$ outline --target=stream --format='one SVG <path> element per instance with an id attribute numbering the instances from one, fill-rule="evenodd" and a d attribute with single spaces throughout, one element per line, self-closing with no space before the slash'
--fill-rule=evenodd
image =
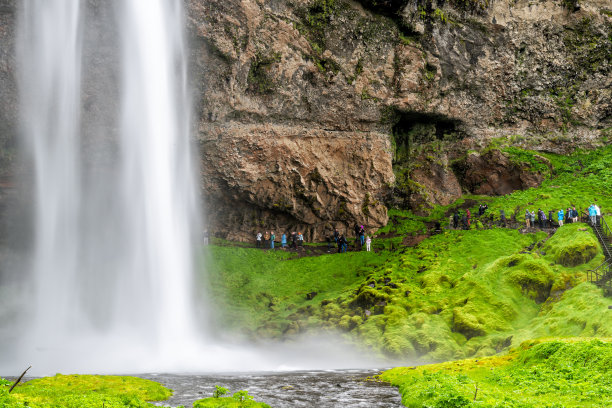
<path id="1" fill-rule="evenodd" d="M 216 385 L 228 388 L 230 394 L 240 390 L 247 390 L 255 400 L 269 404 L 273 408 L 298 407 L 335 408 L 340 407 L 394 408 L 402 407 L 401 398 L 396 388 L 384 383 L 364 380 L 381 372 L 377 370 L 331 370 L 327 371 L 279 372 L 204 374 L 200 375 L 160 374 L 138 375 L 139 377 L 154 380 L 175 391 L 174 396 L 167 400 L 156 404 L 175 407 L 183 404 L 187 408 L 196 400 L 212 396 Z"/>

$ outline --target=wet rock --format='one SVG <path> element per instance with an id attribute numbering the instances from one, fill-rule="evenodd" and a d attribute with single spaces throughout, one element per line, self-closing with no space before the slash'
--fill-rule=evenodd
<path id="1" fill-rule="evenodd" d="M 509 156 L 498 150 L 493 150 L 481 155 L 475 152 L 469 153 L 465 159 L 454 163 L 453 167 L 463 187 L 474 194 L 485 195 L 504 195 L 516 190 L 522 190 L 533 187 L 539 186 L 544 179 L 544 175 L 533 171 L 525 164 L 518 162 L 511 161 Z"/>
<path id="2" fill-rule="evenodd" d="M 306 294 L 306 299 L 308 300 L 312 300 L 318 293 L 314 291 Z"/>

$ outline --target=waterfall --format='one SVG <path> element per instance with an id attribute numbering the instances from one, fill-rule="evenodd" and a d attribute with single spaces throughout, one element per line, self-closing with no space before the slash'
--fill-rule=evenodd
<path id="1" fill-rule="evenodd" d="M 79 0 L 23 0 L 20 11 L 18 44 L 23 143 L 34 186 L 33 199 L 34 236 L 29 263 L 29 299 L 21 353 L 27 361 L 42 370 L 58 370 L 68 362 L 84 361 L 73 369 L 122 371 L 121 363 L 129 370 L 156 369 L 160 364 L 170 366 L 186 343 L 198 343 L 193 301 L 194 241 L 199 228 L 195 173 L 189 138 L 191 107 L 187 83 L 187 58 L 182 1 L 171 0 L 122 0 L 93 3 Z M 96 32 L 90 15 L 103 12 L 110 16 L 107 26 Z M 112 58 L 99 58 L 94 45 L 113 47 Z M 106 31 L 115 31 L 110 40 L 95 40 Z M 96 104 L 106 111 L 90 121 L 84 117 L 95 117 Z M 113 88 L 116 99 L 102 94 Z M 151 366 L 134 365 L 147 360 Z M 92 13 L 87 7 L 102 8 Z"/>
<path id="2" fill-rule="evenodd" d="M 195 250 L 201 226 L 195 163 L 190 147 L 190 116 L 183 0 L 24 0 L 20 1 L 17 42 L 23 163 L 19 185 L 30 186 L 31 213 L 24 218 L 33 220 L 32 238 L 24 261 L 18 260 L 9 280 L 0 281 L 0 375 L 15 375 L 31 364 L 30 376 L 58 373 L 120 373 L 258 370 L 355 367 L 363 358 L 335 338 L 310 337 L 283 345 L 268 340 L 256 346 L 212 339 L 207 321 L 209 312 L 195 314 L 206 294 L 194 293 Z"/>

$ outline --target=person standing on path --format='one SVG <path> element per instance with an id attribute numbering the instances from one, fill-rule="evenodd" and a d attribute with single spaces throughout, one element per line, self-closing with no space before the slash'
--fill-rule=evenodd
<path id="1" fill-rule="evenodd" d="M 554 224 L 553 225 L 554 221 L 553 212 L 552 210 L 549 210 L 548 217 L 549 227 L 552 228 L 553 228 Z"/>
<path id="2" fill-rule="evenodd" d="M 535 221 L 536 217 L 535 215 L 535 211 L 532 211 L 530 215 L 530 221 L 532 228 L 535 228 Z"/>
<path id="3" fill-rule="evenodd" d="M 275 237 L 275 233 L 273 230 L 271 233 L 270 239 L 271 249 L 274 249 Z"/>
<path id="4" fill-rule="evenodd" d="M 594 204 L 594 206 L 596 213 L 596 219 L 597 225 L 599 225 L 601 216 L 601 212 L 600 207 L 596 204 Z"/>
<path id="5" fill-rule="evenodd" d="M 365 241 L 366 243 L 366 251 L 369 252 L 370 252 L 371 248 L 371 242 L 372 240 L 370 236 L 368 235 Z"/>
<path id="6" fill-rule="evenodd" d="M 268 247 L 270 238 L 270 235 L 268 231 L 265 231 L 264 235 L 263 248 L 264 248 Z"/>
<path id="7" fill-rule="evenodd" d="M 284 249 L 287 245 L 287 240 L 286 233 L 283 232 L 282 236 L 281 237 L 281 247 Z"/>
<path id="8" fill-rule="evenodd" d="M 526 209 L 525 218 L 526 228 L 529 229 L 530 227 L 531 214 L 530 213 L 528 209 Z"/>
<path id="9" fill-rule="evenodd" d="M 290 245 L 295 249 L 297 249 L 297 236 L 296 232 L 292 232 L 291 235 L 292 244 Z"/>
<path id="10" fill-rule="evenodd" d="M 564 217 L 564 213 L 563 209 L 560 209 L 558 212 L 557 216 L 559 225 L 559 227 L 563 226 Z"/>
<path id="11" fill-rule="evenodd" d="M 262 243 L 262 233 L 260 232 L 259 231 L 256 235 L 256 247 L 259 248 L 261 247 Z"/>
<path id="12" fill-rule="evenodd" d="M 503 209 L 500 209 L 500 226 L 503 226 L 504 228 L 507 226 L 507 222 L 505 212 Z"/>
<path id="13" fill-rule="evenodd" d="M 544 212 L 540 209 L 538 209 L 538 211 L 537 215 L 539 228 L 542 229 L 543 227 L 543 218 Z"/>
<path id="14" fill-rule="evenodd" d="M 589 216 L 591 223 L 592 227 L 596 225 L 597 216 L 597 212 L 593 203 L 588 209 Z"/>

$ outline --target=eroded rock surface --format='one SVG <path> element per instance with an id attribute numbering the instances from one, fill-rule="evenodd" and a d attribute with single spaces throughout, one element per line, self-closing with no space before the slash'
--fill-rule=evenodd
<path id="1" fill-rule="evenodd" d="M 373 229 L 387 222 L 385 203 L 425 212 L 434 204 L 447 204 L 464 193 L 499 194 L 539 184 L 542 175 L 498 152 L 482 152 L 497 137 L 520 147 L 564 153 L 578 147 L 593 147 L 607 142 L 612 124 L 612 77 L 610 73 L 612 8 L 607 0 L 584 1 L 569 8 L 571 2 L 544 0 L 536 3 L 525 0 L 469 1 L 273 0 L 185 0 L 191 52 L 191 68 L 196 109 L 195 122 L 202 167 L 202 189 L 211 233 L 233 239 L 252 239 L 256 230 L 303 231 L 307 240 L 320 239 L 334 227 L 349 228 L 356 222 Z M 16 134 L 17 106 L 14 44 L 17 2 L 0 0 L 0 97 L 0 142 L 2 151 L 11 153 Z M 422 153 L 417 146 L 444 142 L 444 149 Z M 431 130 L 414 137 L 415 125 L 430 126 Z M 112 47 L 108 46 L 98 55 L 113 59 Z M 402 145 L 409 153 L 402 162 L 396 159 Z M 104 44 L 112 44 L 113 34 L 99 31 L 110 39 Z M 101 99 L 112 99 L 112 87 Z M 91 8 L 104 1 L 88 0 Z M 0 156 L 5 168 L 10 156 Z"/>
<path id="2" fill-rule="evenodd" d="M 605 1 L 594 1 L 570 11 L 557 2 L 497 1 L 490 5 L 468 2 L 469 7 L 443 2 L 295 1 L 190 1 L 190 25 L 199 61 L 195 69 L 201 77 L 200 133 L 205 184 L 213 229 L 234 238 L 249 238 L 256 229 L 303 229 L 310 239 L 320 238 L 330 227 L 364 223 L 373 228 L 387 222 L 382 201 L 424 212 L 434 204 L 448 204 L 466 192 L 481 194 L 501 194 L 539 184 L 543 176 L 496 150 L 482 155 L 467 152 L 485 147 L 491 138 L 514 138 L 512 144 L 562 153 L 579 146 L 591 147 L 602 143 L 603 129 L 610 126 L 610 18 Z M 436 127 L 431 140 L 412 141 L 413 145 L 444 139 L 445 133 L 455 133 L 456 144 L 427 161 L 422 154 L 411 157 L 419 162 L 405 175 L 410 185 L 404 198 L 393 194 L 393 135 L 399 120 L 408 123 L 430 123 Z"/>

